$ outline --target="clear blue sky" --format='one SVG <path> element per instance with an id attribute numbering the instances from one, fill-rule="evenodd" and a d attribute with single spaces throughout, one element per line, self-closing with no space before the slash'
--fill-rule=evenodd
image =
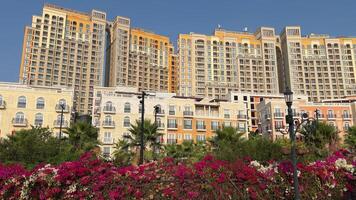
<path id="1" fill-rule="evenodd" d="M 0 81 L 17 81 L 21 54 L 21 47 L 23 39 L 23 33 L 24 25 L 31 25 L 31 16 L 41 14 L 42 7 L 44 2 L 56 4 L 65 7 L 87 12 L 93 9 L 101 10 L 107 12 L 108 19 L 112 19 L 117 15 L 130 17 L 134 27 L 141 27 L 170 37 L 175 43 L 178 33 L 186 33 L 193 32 L 210 34 L 219 23 L 224 29 L 239 30 L 246 26 L 253 32 L 258 26 L 271 26 L 276 28 L 278 34 L 285 25 L 301 25 L 303 34 L 316 33 L 326 33 L 334 36 L 347 35 L 356 35 L 356 0 L 350 0 L 235 0 L 120 0 L 50 0 L 46 1 L 40 0 L 2 0 L 0 5 Z"/>

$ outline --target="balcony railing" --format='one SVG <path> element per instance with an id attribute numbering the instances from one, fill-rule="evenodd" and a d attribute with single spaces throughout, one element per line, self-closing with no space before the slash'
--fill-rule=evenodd
<path id="1" fill-rule="evenodd" d="M 335 119 L 336 119 L 336 114 L 328 114 L 327 117 L 328 120 Z"/>
<path id="2" fill-rule="evenodd" d="M 113 144 L 114 143 L 114 139 L 111 137 L 104 137 L 102 141 L 103 141 L 103 144 Z"/>
<path id="3" fill-rule="evenodd" d="M 350 114 L 343 114 L 342 117 L 344 120 L 352 119 L 352 115 Z"/>
<path id="4" fill-rule="evenodd" d="M 60 128 L 61 122 L 61 120 L 54 120 L 53 126 L 55 127 L 53 128 Z M 66 120 L 62 120 L 62 128 L 67 128 L 68 126 L 68 121 Z"/>
<path id="5" fill-rule="evenodd" d="M 167 144 L 176 144 L 177 143 L 177 139 L 167 139 Z"/>
<path id="6" fill-rule="evenodd" d="M 186 116 L 193 116 L 193 111 L 183 111 L 183 115 Z"/>
<path id="7" fill-rule="evenodd" d="M 5 109 L 6 107 L 6 103 L 3 99 L 3 101 L 0 101 L 0 109 Z"/>
<path id="8" fill-rule="evenodd" d="M 230 118 L 230 114 L 224 114 L 224 118 Z"/>
<path id="9" fill-rule="evenodd" d="M 56 112 L 62 112 L 62 105 L 58 104 L 56 104 L 55 108 Z M 64 113 L 68 113 L 69 111 L 70 110 L 68 105 L 64 105 L 63 111 Z"/>
<path id="10" fill-rule="evenodd" d="M 159 123 L 157 123 L 158 129 L 164 129 L 165 128 L 165 124 L 161 122 Z"/>
<path id="11" fill-rule="evenodd" d="M 13 118 L 12 121 L 13 126 L 18 127 L 26 127 L 28 124 L 28 120 L 24 118 Z"/>
<path id="12" fill-rule="evenodd" d="M 247 119 L 247 115 L 243 114 L 238 114 L 237 117 L 238 120 L 246 120 Z"/>
<path id="13" fill-rule="evenodd" d="M 114 128 L 115 126 L 115 122 L 113 121 L 103 121 L 102 123 L 102 127 L 107 128 Z"/>
<path id="14" fill-rule="evenodd" d="M 277 113 L 274 113 L 274 118 L 283 118 L 284 117 L 284 113 L 279 112 L 275 112 Z"/>
<path id="15" fill-rule="evenodd" d="M 264 118 L 265 116 L 265 119 L 270 120 L 271 116 L 270 114 L 265 114 Z"/>
<path id="16" fill-rule="evenodd" d="M 103 113 L 108 114 L 115 114 L 116 112 L 116 108 L 113 106 L 104 106 L 103 109 Z"/>
<path id="17" fill-rule="evenodd" d="M 169 110 L 169 115 L 175 115 L 175 111 L 173 110 Z"/>
<path id="18" fill-rule="evenodd" d="M 165 110 L 164 109 L 160 109 L 158 113 L 157 111 L 157 115 L 164 115 L 165 114 Z"/>
<path id="19" fill-rule="evenodd" d="M 199 132 L 199 130 L 204 131 L 206 130 L 206 125 L 196 125 L 196 128 Z"/>
<path id="20" fill-rule="evenodd" d="M 177 127 L 177 124 L 169 124 L 169 122 L 167 128 L 170 129 L 177 129 L 178 125 Z"/>

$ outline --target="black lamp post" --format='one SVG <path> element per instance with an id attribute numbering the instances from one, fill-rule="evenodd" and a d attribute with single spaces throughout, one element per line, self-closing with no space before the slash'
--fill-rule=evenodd
<path id="1" fill-rule="evenodd" d="M 160 111 L 160 106 L 159 105 L 155 105 L 154 108 L 154 122 L 158 127 L 157 120 L 157 115 Z"/>
<path id="2" fill-rule="evenodd" d="M 287 122 L 289 125 L 289 132 L 292 145 L 291 146 L 291 156 L 293 167 L 293 171 L 294 171 L 293 175 L 294 181 L 295 200 L 300 200 L 299 185 L 298 181 L 297 168 L 296 163 L 297 165 L 296 154 L 296 144 L 295 139 L 296 141 L 296 136 L 294 130 L 294 124 L 292 107 L 293 99 L 293 92 L 289 89 L 291 88 L 287 87 L 284 93 L 285 99 L 286 104 L 288 108 L 288 115 L 286 116 Z"/>
<path id="3" fill-rule="evenodd" d="M 66 106 L 64 103 L 60 103 L 59 105 L 61 109 L 60 123 L 59 132 L 59 150 L 61 150 L 61 142 L 62 132 L 63 116 L 64 110 Z"/>
<path id="4" fill-rule="evenodd" d="M 141 126 L 140 143 L 140 156 L 139 163 L 140 165 L 143 164 L 144 158 L 144 110 L 145 112 L 144 105 L 144 101 L 146 94 L 144 91 L 142 91 L 141 96 L 137 97 L 142 100 L 140 100 L 141 106 Z"/>

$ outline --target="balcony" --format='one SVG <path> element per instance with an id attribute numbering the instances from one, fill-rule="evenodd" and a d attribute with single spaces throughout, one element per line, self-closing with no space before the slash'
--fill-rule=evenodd
<path id="1" fill-rule="evenodd" d="M 113 121 L 103 121 L 102 126 L 104 128 L 115 128 L 115 122 Z"/>
<path id="2" fill-rule="evenodd" d="M 169 115 L 175 115 L 175 111 L 173 110 L 169 110 Z"/>
<path id="3" fill-rule="evenodd" d="M 224 114 L 224 118 L 228 118 L 226 119 L 230 118 L 230 114 Z"/>
<path id="4" fill-rule="evenodd" d="M 0 109 L 6 109 L 6 102 L 4 101 L 0 101 Z"/>
<path id="5" fill-rule="evenodd" d="M 60 112 L 58 113 L 62 112 L 62 108 L 63 110 L 63 113 L 68 113 L 70 110 L 68 105 L 64 105 L 64 108 L 61 107 L 63 106 L 59 104 L 56 104 L 55 108 L 56 112 Z"/>
<path id="6" fill-rule="evenodd" d="M 237 117 L 238 120 L 247 120 L 247 115 L 243 114 L 238 114 Z"/>
<path id="7" fill-rule="evenodd" d="M 327 117 L 328 120 L 335 120 L 336 118 L 336 114 L 328 114 Z"/>
<path id="8" fill-rule="evenodd" d="M 352 119 L 352 115 L 350 114 L 343 114 L 342 116 L 343 120 L 351 120 Z"/>
<path id="9" fill-rule="evenodd" d="M 279 112 L 275 112 L 277 113 L 274 113 L 274 118 L 283 118 L 284 117 L 284 113 Z"/>
<path id="10" fill-rule="evenodd" d="M 61 126 L 61 120 L 54 120 L 53 126 L 55 127 L 53 128 L 60 128 Z M 67 120 L 63 120 L 62 123 L 62 128 L 67 128 L 68 126 L 68 121 Z"/>
<path id="11" fill-rule="evenodd" d="M 158 113 L 157 111 L 157 115 L 160 116 L 165 115 L 165 110 L 164 109 L 160 109 Z"/>
<path id="12" fill-rule="evenodd" d="M 28 123 L 27 119 L 21 118 L 13 118 L 12 121 L 13 126 L 16 127 L 25 127 L 29 124 Z"/>
<path id="13" fill-rule="evenodd" d="M 193 115 L 193 111 L 183 111 L 183 116 L 188 117 L 192 117 Z"/>
<path id="14" fill-rule="evenodd" d="M 177 130 L 178 126 L 177 124 L 168 124 L 167 129 L 170 130 Z"/>
<path id="15" fill-rule="evenodd" d="M 103 109 L 103 113 L 108 114 L 115 114 L 116 112 L 116 108 L 113 106 L 104 106 Z"/>
<path id="16" fill-rule="evenodd" d="M 167 144 L 176 144 L 177 143 L 177 139 L 167 139 Z"/>
<path id="17" fill-rule="evenodd" d="M 104 137 L 102 141 L 104 145 L 105 144 L 114 144 L 114 139 L 111 137 Z"/>
<path id="18" fill-rule="evenodd" d="M 206 125 L 196 125 L 197 132 L 198 131 L 206 131 Z"/>
<path id="19" fill-rule="evenodd" d="M 157 124 L 159 130 L 161 130 L 165 128 L 165 124 L 160 122 L 160 123 Z"/>

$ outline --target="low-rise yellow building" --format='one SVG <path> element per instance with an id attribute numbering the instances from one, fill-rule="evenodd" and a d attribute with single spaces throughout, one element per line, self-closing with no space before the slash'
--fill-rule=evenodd
<path id="1" fill-rule="evenodd" d="M 10 83 L 0 82 L 0 137 L 6 137 L 6 135 L 12 134 L 16 131 L 22 129 L 28 129 L 34 126 L 48 127 L 53 130 L 54 133 L 58 134 L 61 121 L 61 115 L 62 109 L 61 105 L 63 105 L 63 112 L 62 127 L 65 128 L 69 126 L 73 101 L 74 90 L 70 88 L 53 87 L 43 86 L 29 86 L 16 83 Z"/>
<path id="2" fill-rule="evenodd" d="M 241 102 L 233 102 L 225 100 L 220 100 L 212 98 L 200 98 L 176 96 L 175 93 L 147 93 L 148 95 L 145 99 L 145 119 L 150 119 L 153 123 L 156 119 L 158 130 L 163 133 L 163 137 L 161 138 L 161 142 L 167 144 L 181 143 L 184 141 L 194 141 L 192 142 L 204 141 L 215 135 L 215 130 L 224 126 L 231 126 L 236 127 L 241 133 L 248 133 L 246 109 L 245 105 Z M 136 98 L 141 95 L 136 88 L 120 87 L 94 87 L 95 94 L 93 112 L 93 124 L 99 128 L 99 139 L 102 143 L 102 150 L 105 155 L 110 155 L 113 151 L 113 145 L 125 135 L 130 134 L 129 129 L 131 124 L 135 124 L 135 121 L 140 119 L 141 116 L 140 99 Z M 159 111 L 155 117 L 154 110 L 155 106 L 159 107 Z"/>

